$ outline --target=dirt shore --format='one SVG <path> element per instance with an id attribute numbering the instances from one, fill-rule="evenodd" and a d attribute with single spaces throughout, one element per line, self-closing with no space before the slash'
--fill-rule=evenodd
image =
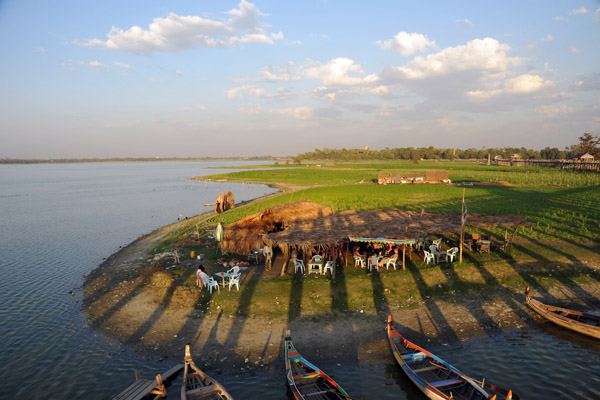
<path id="1" fill-rule="evenodd" d="M 198 309 L 175 306 L 177 293 L 168 293 L 164 301 L 158 303 L 146 287 L 149 283 L 143 278 L 144 270 L 151 262 L 149 251 L 164 239 L 179 223 L 175 223 L 157 230 L 137 240 L 110 257 L 87 277 L 84 286 L 84 311 L 94 328 L 151 359 L 181 361 L 185 344 L 191 344 L 198 363 L 208 369 L 226 371 L 244 369 L 280 367 L 285 329 L 290 329 L 296 345 L 306 357 L 317 362 L 324 359 L 330 362 L 378 363 L 388 361 L 390 356 L 385 330 L 385 323 L 388 312 L 392 313 L 397 328 L 410 339 L 424 346 L 431 345 L 454 344 L 479 336 L 500 334 L 529 325 L 537 325 L 540 319 L 525 306 L 524 295 L 498 286 L 483 299 L 477 295 L 464 294 L 450 298 L 430 298 L 407 307 L 355 315 L 334 314 L 325 319 L 296 318 L 290 321 L 285 317 L 269 319 L 227 315 L 221 311 L 204 312 Z M 600 285 L 592 283 L 581 286 L 565 285 L 551 289 L 548 293 L 552 298 L 585 307 L 600 306 Z M 586 261 L 586 267 L 597 271 L 600 265 L 599 258 L 592 258 L 592 262 Z"/>

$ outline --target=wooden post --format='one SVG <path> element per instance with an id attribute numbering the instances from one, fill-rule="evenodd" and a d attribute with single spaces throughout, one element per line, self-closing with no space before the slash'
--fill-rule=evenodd
<path id="1" fill-rule="evenodd" d="M 336 243 L 333 248 L 333 259 L 332 278 L 332 282 L 335 278 L 335 274 L 337 266 L 337 261 L 338 247 L 337 243 Z"/>
<path id="2" fill-rule="evenodd" d="M 135 372 L 135 377 L 136 381 L 140 380 L 141 378 L 140 372 L 141 371 L 137 370 Z"/>
<path id="3" fill-rule="evenodd" d="M 406 247 L 405 249 L 405 245 L 403 242 L 402 252 L 403 256 L 402 263 L 403 270 L 405 270 L 405 253 Z"/>
<path id="4" fill-rule="evenodd" d="M 459 263 L 462 263 L 463 257 L 463 253 L 464 233 L 464 227 L 463 218 L 465 218 L 464 214 L 465 212 L 465 205 L 464 201 L 465 193 L 465 189 L 463 188 L 462 206 L 461 209 L 461 228 L 460 235 L 459 256 Z"/>
<path id="5" fill-rule="evenodd" d="M 154 398 L 157 399 L 160 397 L 166 397 L 166 390 L 162 380 L 162 376 L 159 374 L 157 374 L 156 379 L 157 384 L 154 389 L 149 393 L 158 395 Z"/>

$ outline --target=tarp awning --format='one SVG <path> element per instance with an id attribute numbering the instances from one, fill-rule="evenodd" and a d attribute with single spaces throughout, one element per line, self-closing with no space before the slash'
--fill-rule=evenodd
<path id="1" fill-rule="evenodd" d="M 418 241 L 415 239 L 404 239 L 400 240 L 396 239 L 380 238 L 375 238 L 361 237 L 349 236 L 349 240 L 355 242 L 371 243 L 386 244 L 413 244 Z"/>

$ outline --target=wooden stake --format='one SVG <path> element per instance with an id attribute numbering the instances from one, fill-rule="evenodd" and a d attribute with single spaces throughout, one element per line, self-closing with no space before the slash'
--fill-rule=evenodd
<path id="1" fill-rule="evenodd" d="M 403 244 L 402 251 L 403 255 L 402 264 L 403 270 L 405 270 L 405 244 Z"/>

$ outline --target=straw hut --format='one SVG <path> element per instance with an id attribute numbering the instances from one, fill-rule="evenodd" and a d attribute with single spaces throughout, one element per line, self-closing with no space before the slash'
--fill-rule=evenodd
<path id="1" fill-rule="evenodd" d="M 296 224 L 305 222 L 319 218 L 326 217 L 333 214 L 333 210 L 329 207 L 325 207 L 311 201 L 301 201 L 267 208 L 256 214 L 251 215 L 231 224 L 225 226 L 223 239 L 219 244 L 220 249 L 224 252 L 243 254 L 247 254 L 260 248 L 264 247 L 263 235 L 284 230 Z"/>

